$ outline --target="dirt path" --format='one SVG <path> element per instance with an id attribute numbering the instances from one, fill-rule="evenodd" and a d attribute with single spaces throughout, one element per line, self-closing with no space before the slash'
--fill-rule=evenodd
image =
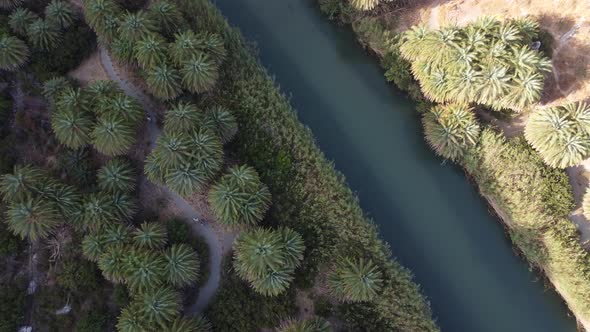
<path id="1" fill-rule="evenodd" d="M 187 309 L 186 314 L 193 315 L 201 312 L 205 309 L 219 287 L 221 272 L 221 265 L 224 249 L 228 249 L 227 244 L 232 243 L 235 237 L 235 233 L 225 232 L 217 232 L 213 227 L 206 223 L 195 222 L 194 220 L 201 220 L 202 215 L 197 211 L 182 197 L 172 192 L 166 188 L 162 188 L 165 194 L 167 199 L 175 205 L 180 216 L 190 227 L 193 233 L 199 235 L 204 238 L 209 248 L 209 278 L 201 287 L 196 301 Z M 157 139 L 161 131 L 155 120 L 156 118 L 154 111 L 157 107 L 150 97 L 132 83 L 129 77 L 125 77 L 125 73 L 117 71 L 110 56 L 105 48 L 101 47 L 99 49 L 101 62 L 109 78 L 117 83 L 126 94 L 137 99 L 141 103 L 147 115 L 152 120 L 147 122 L 146 127 L 149 134 L 149 149 L 153 148 Z M 141 181 L 147 181 L 146 177 L 142 177 Z"/>

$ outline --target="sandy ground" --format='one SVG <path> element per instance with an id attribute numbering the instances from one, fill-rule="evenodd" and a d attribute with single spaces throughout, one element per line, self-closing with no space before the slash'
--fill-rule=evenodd
<path id="1" fill-rule="evenodd" d="M 67 75 L 79 81 L 83 85 L 85 85 L 92 81 L 105 80 L 109 79 L 103 67 L 100 62 L 100 56 L 98 51 L 97 51 L 85 60 L 82 63 L 79 67 L 74 70 L 69 72 Z"/>

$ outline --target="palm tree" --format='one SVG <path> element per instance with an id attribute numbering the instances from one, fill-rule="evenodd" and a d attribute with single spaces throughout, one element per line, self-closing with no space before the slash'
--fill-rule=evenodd
<path id="1" fill-rule="evenodd" d="M 125 263 L 129 255 L 129 250 L 127 247 L 119 246 L 109 246 L 100 256 L 98 260 L 98 266 L 101 271 L 103 276 L 108 280 L 114 283 L 123 283 L 125 280 Z"/>
<path id="2" fill-rule="evenodd" d="M 480 128 L 474 115 L 471 109 L 464 105 L 456 104 L 450 104 L 445 106 L 437 105 L 423 115 L 423 123 L 426 140 L 438 155 L 453 161 L 458 161 L 463 156 L 467 149 L 476 144 L 480 133 Z"/>
<path id="3" fill-rule="evenodd" d="M 52 0 L 45 8 L 45 16 L 48 21 L 53 24 L 61 28 L 66 28 L 70 26 L 73 22 L 75 18 L 74 10 L 70 4 L 64 1 L 58 0 Z"/>
<path id="4" fill-rule="evenodd" d="M 137 176 L 133 167 L 129 161 L 121 158 L 110 159 L 103 167 L 101 167 L 98 171 L 97 175 L 99 188 L 103 191 L 114 193 L 118 191 L 128 193 L 134 190 L 136 185 L 136 178 Z"/>
<path id="5" fill-rule="evenodd" d="M 167 111 L 164 120 L 164 132 L 173 132 L 189 133 L 198 128 L 198 127 L 203 121 L 204 115 L 195 105 L 184 102 L 180 102 Z"/>
<path id="6" fill-rule="evenodd" d="M 166 261 L 166 277 L 167 281 L 176 287 L 184 287 L 195 283 L 199 275 L 199 266 L 200 264 L 199 259 L 195 251 L 186 244 L 174 244 L 163 253 Z"/>
<path id="7" fill-rule="evenodd" d="M 201 169 L 189 162 L 187 162 L 180 165 L 176 166 L 169 170 L 167 172 L 164 177 L 166 185 L 173 191 L 184 197 L 188 197 L 194 192 L 200 190 L 207 181 L 207 178 Z"/>
<path id="8" fill-rule="evenodd" d="M 74 187 L 57 182 L 57 183 L 53 191 L 51 199 L 55 202 L 59 210 L 64 218 L 69 221 L 72 217 L 80 213 L 80 207 L 82 203 L 82 199 L 80 194 L 78 192 Z"/>
<path id="9" fill-rule="evenodd" d="M 113 196 L 113 204 L 114 210 L 117 215 L 120 219 L 127 220 L 131 220 L 138 210 L 138 205 L 136 199 L 132 196 L 128 194 L 120 192 L 116 192 Z"/>
<path id="10" fill-rule="evenodd" d="M 64 76 L 58 76 L 60 77 L 55 77 L 44 82 L 43 87 L 42 93 L 44 97 L 53 103 L 57 100 L 61 93 L 65 92 L 68 88 L 72 88 L 70 83 Z"/>
<path id="11" fill-rule="evenodd" d="M 0 8 L 5 9 L 11 9 L 21 5 L 22 4 L 24 0 L 0 0 Z"/>
<path id="12" fill-rule="evenodd" d="M 85 258 L 89 260 L 94 262 L 98 262 L 100 256 L 105 252 L 107 244 L 106 240 L 102 233 L 90 233 L 85 236 L 82 242 L 82 252 Z"/>
<path id="13" fill-rule="evenodd" d="M 552 167 L 564 168 L 576 165 L 586 158 L 590 155 L 590 107 L 585 103 L 572 103 L 562 106 L 558 106 L 540 110 L 533 112 L 527 121 L 525 129 L 525 138 L 534 149 L 538 151 L 545 163 Z"/>
<path id="14" fill-rule="evenodd" d="M 118 36 L 118 32 L 120 24 L 120 17 L 116 15 L 108 15 L 104 17 L 101 26 L 96 29 L 96 33 L 99 40 L 104 44 L 110 45 L 113 41 Z"/>
<path id="15" fill-rule="evenodd" d="M 98 104 L 100 105 L 96 111 L 103 114 L 108 113 L 115 114 L 120 116 L 131 125 L 135 127 L 141 122 L 144 116 L 144 111 L 140 103 L 135 99 L 122 93 L 116 93 L 112 96 L 105 96 L 99 99 Z"/>
<path id="16" fill-rule="evenodd" d="M 153 152 L 147 156 L 145 160 L 144 167 L 144 173 L 149 181 L 156 184 L 162 185 L 165 181 L 165 173 L 161 166 L 163 164 L 157 156 Z"/>
<path id="17" fill-rule="evenodd" d="M 40 168 L 29 165 L 15 165 L 12 173 L 5 174 L 0 177 L 0 192 L 3 196 L 5 202 L 10 202 L 23 200 L 33 192 L 38 185 L 46 176 Z"/>
<path id="18" fill-rule="evenodd" d="M 286 322 L 282 323 L 277 332 L 331 332 L 332 330 L 331 324 L 326 320 L 320 317 L 313 317 L 308 319 L 300 320 L 287 320 Z"/>
<path id="19" fill-rule="evenodd" d="M 121 115 L 109 113 L 107 113 L 98 117 L 96 125 L 91 135 L 94 147 L 100 152 L 110 156 L 121 155 L 127 152 L 135 142 L 135 130 Z"/>
<path id="20" fill-rule="evenodd" d="M 23 7 L 19 7 L 14 10 L 10 16 L 8 24 L 13 32 L 22 37 L 26 36 L 29 25 L 33 23 L 37 18 L 38 20 L 38 15 L 32 12 L 28 9 Z"/>
<path id="21" fill-rule="evenodd" d="M 178 166 L 185 163 L 189 160 L 191 152 L 190 151 L 190 138 L 186 135 L 166 132 L 158 137 L 156 148 L 151 153 L 157 158 L 153 161 L 159 161 L 159 166 L 163 169 L 168 169 L 171 167 Z"/>
<path id="22" fill-rule="evenodd" d="M 196 318 L 178 318 L 168 327 L 164 329 L 164 332 L 212 332 L 212 326 L 210 322 L 205 318 L 200 316 Z"/>
<path id="23" fill-rule="evenodd" d="M 84 0 L 84 15 L 89 25 L 96 31 L 104 31 L 105 26 L 107 19 L 118 16 L 121 12 L 120 8 L 115 1 L 111 0 Z"/>
<path id="24" fill-rule="evenodd" d="M 203 45 L 199 47 L 201 51 L 203 51 L 216 61 L 219 65 L 226 58 L 227 52 L 224 46 L 223 39 L 219 35 L 215 33 L 206 32 L 202 32 L 197 35 L 197 38 L 204 41 Z"/>
<path id="25" fill-rule="evenodd" d="M 157 24 L 158 26 L 163 28 L 165 31 L 169 32 L 173 31 L 182 20 L 182 15 L 175 4 L 169 1 L 163 0 L 159 0 L 157 1 L 151 2 L 148 8 L 149 14 Z"/>
<path id="26" fill-rule="evenodd" d="M 198 171 L 204 176 L 206 181 L 212 179 L 220 170 L 223 164 L 223 148 L 220 139 L 211 131 L 205 128 L 201 128 L 192 132 L 190 138 L 192 157 L 190 163 L 197 168 Z"/>
<path id="27" fill-rule="evenodd" d="M 350 0 L 352 4 L 356 9 L 363 10 L 370 10 L 374 8 L 379 4 L 380 0 Z"/>
<path id="28" fill-rule="evenodd" d="M 18 202 L 14 202 L 8 206 L 7 217 L 8 228 L 14 233 L 24 239 L 28 238 L 33 241 L 46 237 L 58 226 L 61 221 L 59 213 L 54 203 L 47 200 L 39 199 L 28 199 Z"/>
<path id="29" fill-rule="evenodd" d="M 300 264 L 303 259 L 304 255 L 305 247 L 303 239 L 301 235 L 295 231 L 287 227 L 279 229 L 281 234 L 285 249 L 285 254 L 286 266 L 292 269 L 298 268 Z"/>
<path id="30" fill-rule="evenodd" d="M 338 297 L 346 301 L 357 302 L 371 301 L 380 293 L 383 283 L 382 274 L 376 265 L 370 260 L 366 260 L 361 258 L 354 260 L 346 258 L 336 264 L 336 266 L 329 276 L 329 283 L 331 291 Z"/>
<path id="31" fill-rule="evenodd" d="M 118 332 L 144 332 L 148 330 L 148 327 L 141 313 L 141 304 L 134 302 L 122 310 L 120 315 L 117 320 L 117 324 L 116 327 Z"/>
<path id="32" fill-rule="evenodd" d="M 106 227 L 105 231 L 101 231 L 102 240 L 106 246 L 125 245 L 131 243 L 131 231 L 129 227 L 124 224 L 117 224 Z"/>
<path id="33" fill-rule="evenodd" d="M 83 204 L 83 222 L 86 229 L 97 230 L 112 224 L 118 221 L 117 211 L 112 198 L 110 195 L 103 193 L 94 193 L 87 195 Z"/>
<path id="34" fill-rule="evenodd" d="M 69 87 L 64 89 L 62 93 L 61 92 L 56 100 L 56 108 L 60 110 L 66 110 L 80 112 L 89 112 L 89 101 L 87 96 L 86 91 L 76 88 Z"/>
<path id="35" fill-rule="evenodd" d="M 192 30 L 186 30 L 179 33 L 175 34 L 175 38 L 174 42 L 170 46 L 170 56 L 173 61 L 176 65 L 180 65 L 185 62 L 191 59 L 198 52 L 204 49 L 205 42 L 202 36 L 197 36 Z"/>
<path id="36" fill-rule="evenodd" d="M 82 110 L 59 108 L 54 110 L 51 119 L 51 125 L 54 133 L 59 142 L 73 149 L 79 148 L 91 142 L 91 136 L 94 124 L 94 119 L 91 113 Z"/>
<path id="37" fill-rule="evenodd" d="M 280 233 L 268 229 L 258 228 L 251 231 L 244 232 L 234 241 L 234 269 L 241 278 L 251 281 L 259 279 L 267 275 L 269 271 L 277 271 L 286 265 L 286 254 L 282 237 Z"/>
<path id="38" fill-rule="evenodd" d="M 148 71 L 147 82 L 150 89 L 154 96 L 167 100 L 176 98 L 181 92 L 180 80 L 180 76 L 177 70 L 165 63 L 155 66 L 150 70 Z"/>
<path id="39" fill-rule="evenodd" d="M 200 52 L 194 55 L 193 55 L 191 59 L 185 62 L 180 70 L 182 77 L 182 85 L 188 90 L 194 93 L 201 93 L 210 90 L 215 84 L 218 78 L 218 71 L 217 64 L 204 53 Z"/>
<path id="40" fill-rule="evenodd" d="M 210 125 L 205 125 L 207 128 L 212 127 L 221 139 L 223 144 L 230 142 L 235 136 L 238 130 L 237 120 L 231 112 L 225 108 L 220 106 L 216 106 L 208 110 L 207 115 L 207 123 L 211 122 Z"/>
<path id="41" fill-rule="evenodd" d="M 16 70 L 22 66 L 28 59 L 29 54 L 29 50 L 26 44 L 18 38 L 6 35 L 0 35 L 0 70 L 12 71 Z"/>
<path id="42" fill-rule="evenodd" d="M 27 36 L 30 43 L 35 47 L 44 50 L 48 50 L 52 49 L 56 46 L 58 42 L 61 37 L 60 32 L 55 26 L 46 20 L 39 18 L 29 25 L 27 29 Z"/>
<path id="43" fill-rule="evenodd" d="M 135 45 L 134 51 L 135 57 L 138 63 L 142 68 L 147 69 L 151 68 L 166 61 L 166 55 L 167 45 L 164 39 L 160 36 L 156 34 L 149 34 L 138 41 Z"/>
<path id="44" fill-rule="evenodd" d="M 139 11 L 134 13 L 128 12 L 121 17 L 120 25 L 118 30 L 120 38 L 128 40 L 132 42 L 136 42 L 146 37 L 157 30 L 156 24 L 149 16 L 145 11 Z"/>
<path id="45" fill-rule="evenodd" d="M 257 292 L 263 295 L 268 296 L 274 296 L 278 295 L 282 293 L 287 289 L 294 278 L 293 275 L 293 270 L 285 267 L 278 270 L 269 270 L 262 276 L 250 281 L 252 288 Z"/>
<path id="46" fill-rule="evenodd" d="M 228 174 L 224 175 L 219 182 L 212 187 L 209 193 L 209 202 L 215 215 L 220 222 L 227 226 L 234 227 L 242 225 L 256 225 L 264 216 L 270 205 L 271 197 L 267 187 L 259 179 L 258 175 L 254 169 L 246 166 L 237 166 L 230 169 Z"/>
<path id="47" fill-rule="evenodd" d="M 109 80 L 98 80 L 90 83 L 88 85 L 85 89 L 85 91 L 89 96 L 89 98 L 94 105 L 98 105 L 99 111 L 98 113 L 101 113 L 105 111 L 104 109 L 110 109 L 101 103 L 110 104 L 110 101 L 104 102 L 105 99 L 111 98 L 122 92 L 118 86 L 116 82 Z M 96 109 L 93 111 L 97 111 Z"/>
<path id="48" fill-rule="evenodd" d="M 138 296 L 138 297 L 133 301 L 140 304 L 140 313 L 147 323 L 153 326 L 159 326 L 160 328 L 164 328 L 178 317 L 180 312 L 181 306 L 179 294 L 171 288 L 165 287 L 160 287 L 156 289 L 152 289 Z"/>
<path id="49" fill-rule="evenodd" d="M 133 62 L 134 56 L 134 42 L 128 40 L 124 38 L 119 37 L 114 39 L 110 46 L 111 47 L 111 51 L 114 57 L 119 61 L 123 63 L 129 64 Z"/>
<path id="50" fill-rule="evenodd" d="M 133 233 L 133 238 L 136 244 L 140 247 L 150 249 L 161 249 L 166 245 L 167 241 L 167 231 L 165 227 L 162 223 L 152 222 L 151 223 L 143 222 Z"/>
<path id="51" fill-rule="evenodd" d="M 125 260 L 125 273 L 127 286 L 134 292 L 147 292 L 158 288 L 163 284 L 166 271 L 166 262 L 160 253 L 153 252 L 142 249 L 141 250 L 135 249 L 128 253 L 127 257 Z"/>

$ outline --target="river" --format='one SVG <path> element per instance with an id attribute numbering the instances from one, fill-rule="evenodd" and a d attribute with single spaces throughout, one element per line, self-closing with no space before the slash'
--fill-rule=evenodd
<path id="1" fill-rule="evenodd" d="M 316 0 L 213 0 L 231 24 L 240 28 L 248 40 L 257 43 L 261 60 L 285 92 L 292 95 L 291 101 L 302 121 L 311 128 L 321 148 L 347 178 L 350 185 L 358 194 L 363 209 L 379 224 L 382 238 L 386 240 L 402 264 L 412 270 L 430 301 L 435 318 L 443 331 L 519 331 L 576 331 L 575 320 L 568 316 L 567 309 L 554 290 L 546 290 L 543 282 L 514 251 L 501 225 L 490 213 L 484 201 L 459 168 L 436 157 L 423 140 L 420 122 L 413 103 L 387 83 L 376 60 L 363 52 L 350 28 L 337 26 L 321 15 Z"/>

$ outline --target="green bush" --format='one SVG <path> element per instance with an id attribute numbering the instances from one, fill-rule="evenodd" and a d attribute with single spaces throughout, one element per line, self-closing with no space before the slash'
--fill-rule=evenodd
<path id="1" fill-rule="evenodd" d="M 170 244 L 183 243 L 190 243 L 190 227 L 186 223 L 179 219 L 175 218 L 170 220 L 166 223 L 168 234 L 168 239 Z"/>
<path id="2" fill-rule="evenodd" d="M 295 295 L 292 290 L 277 296 L 265 296 L 256 292 L 245 282 L 240 279 L 234 272 L 231 266 L 231 259 L 228 259 L 224 264 L 221 286 L 205 315 L 210 320 L 216 331 L 238 331 L 242 332 L 259 331 L 261 327 L 278 326 L 283 317 L 291 317 L 295 315 L 297 311 L 295 304 Z"/>
<path id="3" fill-rule="evenodd" d="M 26 291 L 12 284 L 0 285 L 0 332 L 10 332 L 17 331 L 20 326 L 24 323 L 25 305 Z"/>
<path id="4" fill-rule="evenodd" d="M 58 272 L 56 277 L 58 285 L 62 286 L 65 289 L 78 293 L 87 293 L 97 289 L 101 282 L 102 278 L 96 264 L 90 261 L 78 257 L 67 259 L 61 262 L 62 269 Z"/>
<path id="5" fill-rule="evenodd" d="M 84 312 L 77 322 L 76 327 L 76 332 L 102 332 L 107 330 L 107 325 L 112 319 L 108 312 L 104 308 L 102 309 L 92 308 L 92 310 Z"/>
<path id="6" fill-rule="evenodd" d="M 263 224 L 288 226 L 303 235 L 306 246 L 304 265 L 298 272 L 305 271 L 307 278 L 312 278 L 317 271 L 338 255 L 370 257 L 384 273 L 384 287 L 381 298 L 374 304 L 360 304 L 367 312 L 376 317 L 383 330 L 436 331 L 437 327 L 432 320 L 430 310 L 410 274 L 393 259 L 386 244 L 379 239 L 376 227 L 363 213 L 354 194 L 347 185 L 345 179 L 324 156 L 315 144 L 310 131 L 297 118 L 286 99 L 278 90 L 270 77 L 247 49 L 239 33 L 229 27 L 219 12 L 206 1 L 180 0 L 188 10 L 186 18 L 196 30 L 203 29 L 218 33 L 225 37 L 225 45 L 228 50 L 228 57 L 222 69 L 217 91 L 212 94 L 213 101 L 234 111 L 241 128 L 232 149 L 240 160 L 256 168 L 272 193 L 273 205 Z M 224 316 L 218 313 L 224 313 L 234 321 L 245 321 L 257 315 L 268 315 L 262 304 L 255 315 L 248 315 L 246 310 L 238 309 L 228 310 L 223 303 L 232 299 L 222 290 L 211 307 L 214 325 Z M 256 327 L 274 326 L 270 324 Z"/>

